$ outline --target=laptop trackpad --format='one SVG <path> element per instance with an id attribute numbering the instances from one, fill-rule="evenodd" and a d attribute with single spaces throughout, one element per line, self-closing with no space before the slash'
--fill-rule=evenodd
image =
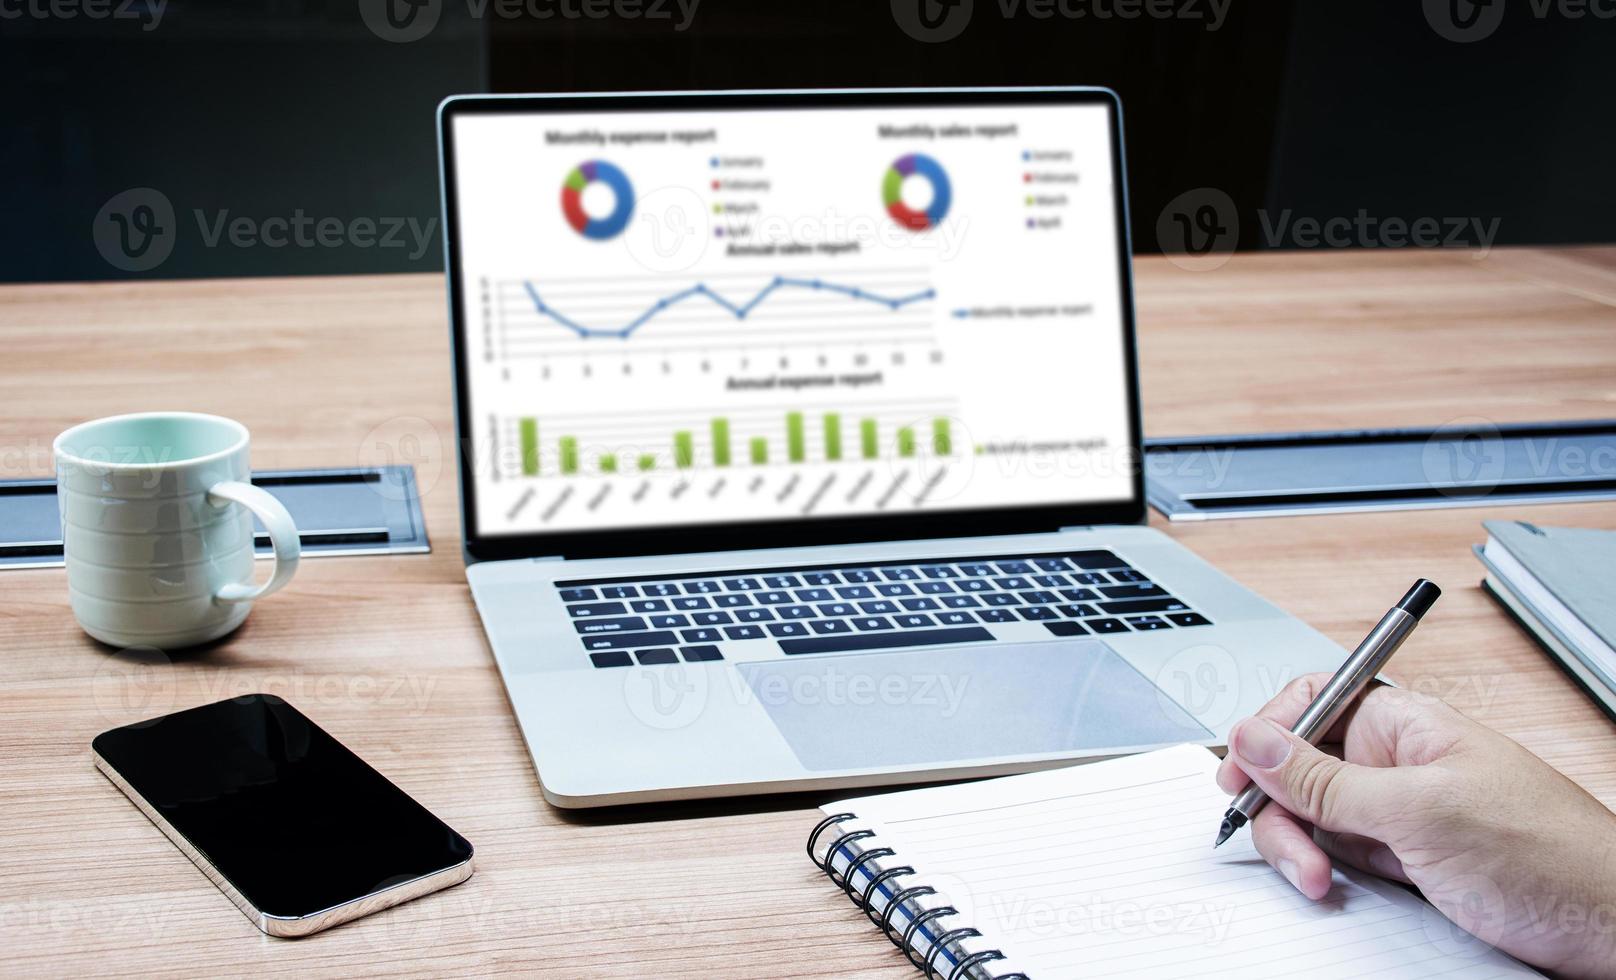
<path id="1" fill-rule="evenodd" d="M 1101 641 L 1081 640 L 1062 643 L 998 644 L 848 656 L 816 656 L 735 665 L 805 768 L 814 771 L 921 765 L 1090 749 L 1141 749 L 1172 743 L 1210 739 L 1214 736 Z"/>

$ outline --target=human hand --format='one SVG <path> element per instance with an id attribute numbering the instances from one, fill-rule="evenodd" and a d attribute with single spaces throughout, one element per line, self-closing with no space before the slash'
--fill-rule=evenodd
<path id="1" fill-rule="evenodd" d="M 1230 751 L 1217 773 L 1218 786 L 1233 796 L 1254 780 L 1272 799 L 1250 824 L 1257 852 L 1309 898 L 1322 898 L 1331 886 L 1331 859 L 1417 887 L 1436 908 L 1466 931 L 1530 964 L 1573 976 L 1616 977 L 1616 815 L 1564 776 L 1512 740 L 1469 719 L 1436 698 L 1384 686 L 1373 687 L 1326 735 L 1325 743 L 1339 746 L 1340 759 L 1312 746 L 1288 730 L 1330 677 L 1315 673 L 1295 680 L 1252 718 L 1238 722 L 1230 733 Z"/>

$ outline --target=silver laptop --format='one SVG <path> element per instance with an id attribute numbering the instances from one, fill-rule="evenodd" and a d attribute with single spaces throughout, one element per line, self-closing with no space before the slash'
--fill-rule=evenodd
<path id="1" fill-rule="evenodd" d="M 561 807 L 923 781 L 1024 771 L 1188 741 L 1212 745 L 1296 674 L 1339 666 L 1341 649 L 1145 524 L 1120 108 L 1109 90 L 1064 88 L 696 93 L 452 98 L 440 108 L 440 133 L 467 577 L 546 799 Z"/>

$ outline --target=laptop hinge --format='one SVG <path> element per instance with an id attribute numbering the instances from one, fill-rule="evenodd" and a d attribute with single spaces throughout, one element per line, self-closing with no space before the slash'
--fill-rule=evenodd
<path id="1" fill-rule="evenodd" d="M 566 560 L 565 556 L 557 555 L 550 556 L 538 556 L 530 558 L 529 560 L 537 562 L 554 561 L 561 561 Z"/>
<path id="2" fill-rule="evenodd" d="M 1075 525 L 1062 527 L 1058 529 L 1058 533 L 1063 533 L 1079 531 L 1087 531 L 1095 529 L 1095 525 Z"/>

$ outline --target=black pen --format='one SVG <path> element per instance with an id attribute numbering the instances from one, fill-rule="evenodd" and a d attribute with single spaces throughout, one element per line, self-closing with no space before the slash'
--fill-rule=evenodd
<path id="1" fill-rule="evenodd" d="M 1317 745 L 1350 705 L 1355 701 L 1413 630 L 1442 592 L 1435 584 L 1422 578 L 1415 583 L 1400 601 L 1385 614 L 1301 715 L 1291 730 L 1310 744 Z M 1219 846 L 1254 817 L 1270 798 L 1253 782 L 1234 799 L 1224 816 L 1214 847 Z"/>

